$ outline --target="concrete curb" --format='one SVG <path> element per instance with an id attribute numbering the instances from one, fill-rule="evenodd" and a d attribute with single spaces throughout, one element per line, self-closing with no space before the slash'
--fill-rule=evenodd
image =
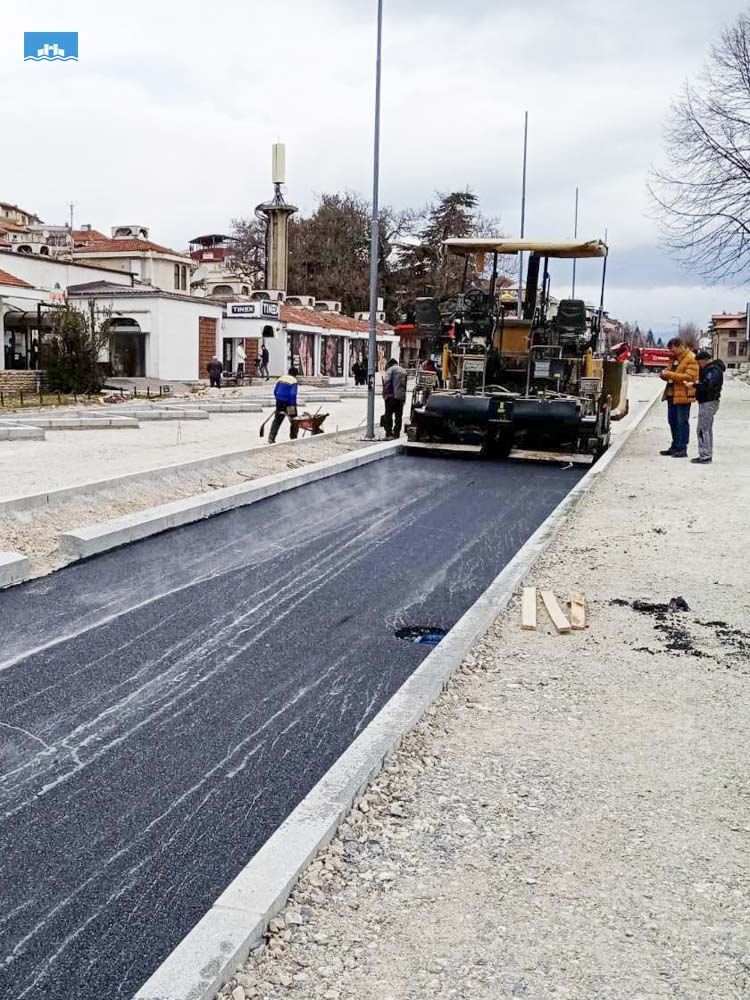
<path id="1" fill-rule="evenodd" d="M 45 432 L 44 428 L 29 425 L 24 423 L 14 424 L 7 422 L 0 425 L 0 440 L 17 440 L 22 439 L 29 440 L 45 440 Z"/>
<path id="2" fill-rule="evenodd" d="M 24 425 L 51 430 L 83 430 L 121 428 L 139 428 L 138 419 L 132 416 L 121 415 L 108 417 L 101 416 L 71 417 L 32 417 L 24 419 Z"/>
<path id="3" fill-rule="evenodd" d="M 210 470 L 222 463 L 244 458 L 264 449 L 262 445 L 254 448 L 248 448 L 161 467 L 122 475 L 108 479 L 94 481 L 39 493 L 23 495 L 0 500 L 0 513 L 33 509 L 39 507 L 49 506 L 76 496 L 113 489 L 126 484 L 142 481 L 151 481 L 162 476 L 185 471 Z M 348 427 L 311 437 L 299 438 L 295 441 L 279 442 L 285 445 L 300 446 L 311 440 L 319 442 L 330 440 L 356 432 L 359 427 Z M 23 436 L 44 438 L 44 431 L 33 428 L 28 428 L 29 433 Z M 4 427 L 0 423 L 0 440 L 2 440 Z"/>
<path id="4" fill-rule="evenodd" d="M 28 578 L 30 571 L 30 559 L 26 556 L 19 552 L 13 551 L 0 551 L 0 589 L 8 587 L 24 581 Z"/>
<path id="5" fill-rule="evenodd" d="M 421 719 L 469 651 L 506 607 L 538 557 L 546 550 L 582 497 L 591 489 L 654 405 L 657 395 L 620 434 L 605 455 L 580 480 L 434 650 L 427 657 L 231 883 L 211 908 L 137 993 L 133 1000 L 211 1000 L 253 947 L 259 943 L 270 919 L 282 909 L 295 883 L 309 862 L 333 837 L 342 819 L 382 767 L 384 760 Z"/>
<path id="6" fill-rule="evenodd" d="M 386 442 L 313 464 L 303 469 L 266 476 L 245 484 L 227 487 L 165 504 L 101 523 L 60 534 L 58 540 L 60 551 L 73 560 L 80 560 L 119 547 L 164 531 L 254 503 L 278 494 L 396 454 L 400 449 L 399 442 Z"/>

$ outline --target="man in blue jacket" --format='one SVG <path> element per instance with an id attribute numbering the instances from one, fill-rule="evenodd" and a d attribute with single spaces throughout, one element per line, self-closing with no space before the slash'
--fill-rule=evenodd
<path id="1" fill-rule="evenodd" d="M 699 368 L 699 380 L 696 386 L 696 397 L 699 404 L 699 410 L 697 431 L 699 456 L 691 460 L 695 464 L 708 464 L 712 462 L 713 442 L 713 423 L 720 404 L 725 366 L 721 359 L 714 359 L 709 350 L 699 350 L 695 355 Z"/>
<path id="2" fill-rule="evenodd" d="M 268 443 L 275 443 L 278 431 L 286 416 L 290 421 L 290 439 L 296 439 L 298 435 L 298 429 L 292 418 L 297 416 L 297 368 L 291 367 L 287 375 L 282 376 L 277 380 L 274 390 L 274 396 L 276 403 L 276 410 L 269 434 Z"/>

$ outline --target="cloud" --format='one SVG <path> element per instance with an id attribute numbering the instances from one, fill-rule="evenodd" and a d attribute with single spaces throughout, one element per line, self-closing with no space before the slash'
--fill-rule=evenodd
<path id="1" fill-rule="evenodd" d="M 0 52 L 0 123 L 7 146 L 0 197 L 27 206 L 50 222 L 63 220 L 72 199 L 77 220 L 103 228 L 128 221 L 149 224 L 155 240 L 181 248 L 198 232 L 227 230 L 233 217 L 247 215 L 270 194 L 270 143 L 279 137 L 287 142 L 288 198 L 308 211 L 320 192 L 347 188 L 368 194 L 371 183 L 375 0 L 278 0 L 271 6 L 259 0 L 228 0 L 215 8 L 194 0 L 171 4 L 133 0 L 121 7 L 92 0 L 4 0 Z M 420 206 L 436 191 L 472 186 L 487 214 L 502 216 L 507 233 L 518 232 L 523 111 L 530 110 L 527 235 L 555 238 L 572 236 L 574 187 L 581 189 L 580 235 L 609 237 L 613 285 L 638 290 L 639 308 L 662 311 L 658 301 L 673 293 L 696 314 L 719 293 L 692 290 L 658 251 L 656 230 L 646 211 L 645 179 L 650 164 L 660 157 L 661 121 L 681 81 L 699 69 L 719 28 L 739 12 L 735 0 L 683 0 L 678 7 L 638 0 L 626 5 L 580 0 L 539 0 L 531 8 L 518 0 L 477 0 L 464 6 L 451 0 L 386 0 L 384 28 L 381 198 L 398 206 Z M 23 64 L 21 33 L 48 25 L 80 32 L 80 61 L 76 64 Z"/>

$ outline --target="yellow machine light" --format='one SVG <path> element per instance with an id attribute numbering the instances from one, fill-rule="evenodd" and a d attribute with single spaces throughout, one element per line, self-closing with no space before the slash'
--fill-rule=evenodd
<path id="1" fill-rule="evenodd" d="M 584 359 L 584 365 L 583 376 L 587 378 L 593 377 L 593 367 L 592 363 L 593 357 L 593 353 L 591 347 L 585 352 Z"/>
<path id="2" fill-rule="evenodd" d="M 446 384 L 450 377 L 450 360 L 451 354 L 449 346 L 445 345 L 443 349 L 442 360 L 442 380 Z"/>

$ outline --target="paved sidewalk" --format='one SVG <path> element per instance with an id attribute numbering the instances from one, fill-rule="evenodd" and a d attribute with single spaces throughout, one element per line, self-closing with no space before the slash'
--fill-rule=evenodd
<path id="1" fill-rule="evenodd" d="M 268 946 L 258 950 L 220 996 L 425 1000 L 435 998 L 554 998 L 728 1000 L 750 994 L 750 739 L 747 511 L 750 507 L 750 455 L 746 446 L 750 389 L 729 380 L 717 422 L 715 464 L 703 467 L 657 455 L 667 441 L 666 414 L 658 403 L 536 568 L 531 582 L 553 588 L 561 597 L 580 589 L 589 596 L 590 629 L 558 637 L 540 609 L 540 630 L 523 633 L 517 600 L 486 636 L 424 723 L 410 735 L 331 845 L 305 875 L 284 918 L 275 919 Z M 690 610 L 664 608 L 680 596 Z"/>

